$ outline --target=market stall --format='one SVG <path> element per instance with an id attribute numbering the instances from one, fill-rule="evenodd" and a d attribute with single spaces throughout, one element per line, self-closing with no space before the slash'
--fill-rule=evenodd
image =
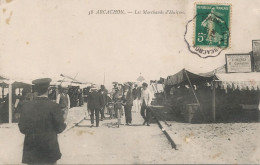
<path id="1" fill-rule="evenodd" d="M 17 106 L 19 102 L 19 96 L 20 96 L 23 89 L 28 87 L 29 89 L 31 86 L 31 84 L 26 82 L 18 81 L 13 81 L 6 78 L 0 77 L 0 85 L 2 89 L 2 97 L 0 109 L 0 122 L 7 122 L 12 123 L 13 121 L 13 117 L 15 109 Z M 6 94 L 5 89 L 8 88 L 8 94 Z M 18 91 L 18 95 L 16 95 L 16 88 Z"/>
<path id="2" fill-rule="evenodd" d="M 172 76 L 168 76 L 165 82 L 165 91 L 167 95 L 168 105 L 171 106 L 176 115 L 184 118 L 186 122 L 192 122 L 193 119 L 195 123 L 196 122 L 201 122 L 208 118 L 208 106 L 211 102 L 210 97 L 211 99 L 212 93 L 209 98 L 208 95 L 210 92 L 210 84 L 213 79 L 213 74 L 202 74 L 194 73 L 185 69 L 183 69 Z"/>
<path id="3" fill-rule="evenodd" d="M 253 118 L 258 116 L 259 95 L 260 83 L 260 72 L 250 72 L 248 73 L 216 73 L 213 83 L 214 88 L 213 93 L 213 108 L 212 106 L 213 114 L 213 119 L 215 120 L 221 118 L 220 120 L 231 120 L 237 118 L 236 120 L 257 120 Z M 251 116 L 247 115 L 251 112 Z M 228 117 L 232 115 L 230 114 L 234 115 L 232 117 Z"/>

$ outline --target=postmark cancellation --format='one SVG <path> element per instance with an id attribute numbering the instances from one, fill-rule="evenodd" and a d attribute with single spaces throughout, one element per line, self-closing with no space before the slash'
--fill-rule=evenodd
<path id="1" fill-rule="evenodd" d="M 186 25 L 185 40 L 188 46 L 190 52 L 199 56 L 203 58 L 214 57 L 218 56 L 223 50 L 230 47 L 230 35 L 231 13 L 231 4 L 209 4 L 195 3 L 194 5 L 195 9 L 194 16 Z"/>

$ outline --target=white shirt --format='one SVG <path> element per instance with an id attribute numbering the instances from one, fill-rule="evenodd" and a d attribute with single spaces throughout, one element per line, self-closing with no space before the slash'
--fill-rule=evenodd
<path id="1" fill-rule="evenodd" d="M 65 96 L 65 94 L 61 93 L 60 95 L 59 93 L 56 99 L 56 103 L 59 104 L 60 100 L 60 96 L 61 94 Z M 68 109 L 70 109 L 70 98 L 68 94 L 67 93 L 68 103 Z"/>
<path id="2" fill-rule="evenodd" d="M 148 88 L 146 90 L 142 89 L 141 94 L 141 103 L 143 103 L 143 100 L 147 106 L 150 106 L 151 105 L 152 97 L 151 93 Z"/>

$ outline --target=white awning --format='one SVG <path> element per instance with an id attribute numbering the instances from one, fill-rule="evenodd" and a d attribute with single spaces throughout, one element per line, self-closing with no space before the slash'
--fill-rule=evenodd
<path id="1" fill-rule="evenodd" d="M 242 81 L 246 82 L 244 81 L 253 82 L 260 82 L 260 72 L 253 72 L 249 73 L 217 73 L 216 76 L 219 81 L 237 81 L 244 82 Z"/>
<path id="2" fill-rule="evenodd" d="M 219 82 L 216 84 L 218 85 L 224 88 L 224 89 L 229 88 L 237 89 L 237 88 L 241 89 L 245 89 L 254 90 L 260 89 L 260 73 L 256 72 L 252 72 L 250 73 L 217 73 L 216 76 L 218 80 L 215 81 Z"/>

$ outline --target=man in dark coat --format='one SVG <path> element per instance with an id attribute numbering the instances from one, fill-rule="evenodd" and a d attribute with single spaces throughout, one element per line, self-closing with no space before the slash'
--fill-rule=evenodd
<path id="1" fill-rule="evenodd" d="M 62 157 L 61 155 L 58 142 L 57 135 L 58 134 L 65 130 L 66 126 L 64 122 L 63 114 L 58 104 L 55 103 L 48 99 L 48 94 L 47 92 L 51 79 L 46 78 L 44 79 L 38 79 L 33 81 L 32 83 L 35 84 L 35 89 L 38 95 L 34 100 L 30 101 L 25 101 L 21 106 L 21 116 L 18 125 L 21 133 L 25 134 L 23 153 L 22 163 L 33 164 L 53 164 Z"/>
<path id="2" fill-rule="evenodd" d="M 101 120 L 102 122 L 105 117 L 104 115 L 105 109 L 107 102 L 107 94 L 108 92 L 104 85 L 101 85 L 101 87 L 100 91 L 99 91 L 102 97 L 103 101 L 102 100 L 103 106 L 103 108 L 102 106 L 100 112 L 101 114 Z"/>
<path id="3" fill-rule="evenodd" d="M 123 96 L 123 100 L 125 113 L 126 125 L 131 125 L 132 121 L 132 113 L 133 99 L 132 90 L 128 84 L 127 85 L 126 83 L 124 92 Z"/>
<path id="4" fill-rule="evenodd" d="M 133 90 L 132 89 L 133 100 L 136 100 L 137 98 L 138 93 L 137 95 L 137 89 L 138 85 L 136 84 L 135 83 Z"/>
<path id="5" fill-rule="evenodd" d="M 88 99 L 88 109 L 90 109 L 91 113 L 90 118 L 91 116 L 91 124 L 93 127 L 94 123 L 94 114 L 95 112 L 96 122 L 96 127 L 99 127 L 99 116 L 100 110 L 103 106 L 104 104 L 102 96 L 100 93 L 101 92 L 98 92 L 96 87 L 95 87 L 91 89 L 93 91 L 89 94 Z"/>

